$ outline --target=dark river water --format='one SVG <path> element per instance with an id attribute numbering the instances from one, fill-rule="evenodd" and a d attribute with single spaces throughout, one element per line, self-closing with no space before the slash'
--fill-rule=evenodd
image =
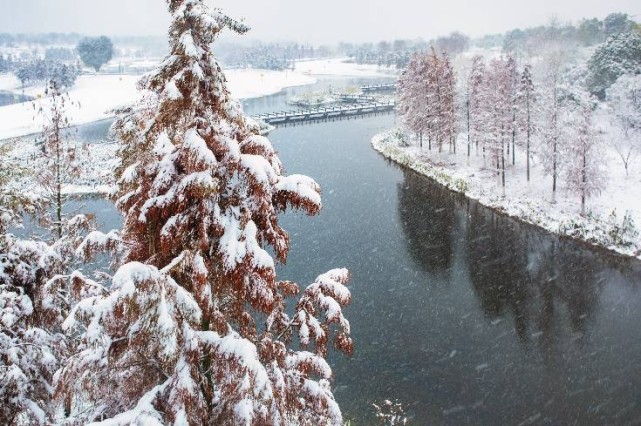
<path id="1" fill-rule="evenodd" d="M 353 304 L 346 310 L 357 349 L 351 359 L 332 353 L 335 394 L 346 418 L 357 424 L 378 424 L 371 405 L 387 399 L 401 401 L 413 424 L 560 425 L 621 425 L 641 423 L 641 263 L 602 253 L 554 236 L 500 215 L 439 186 L 421 176 L 390 163 L 369 146 L 372 135 L 395 124 L 392 114 L 355 120 L 329 122 L 277 129 L 269 135 L 289 173 L 310 174 L 323 188 L 323 211 L 315 217 L 287 213 L 281 220 L 292 241 L 288 263 L 278 268 L 280 279 L 293 279 L 303 286 L 328 269 L 345 266 L 350 270 Z M 289 89 L 281 94 L 245 102 L 246 112 L 254 113 L 284 109 L 286 97 L 308 88 Z M 120 223 L 109 202 L 89 199 L 87 209 L 95 210 L 107 229 Z M 314 87 L 355 85 L 372 80 L 342 79 L 325 80 Z M 103 138 L 108 124 L 80 128 L 90 138 Z"/>
<path id="2" fill-rule="evenodd" d="M 20 94 L 7 91 L 0 90 L 0 106 L 10 105 L 11 104 L 29 101 L 33 99 L 32 97 Z"/>

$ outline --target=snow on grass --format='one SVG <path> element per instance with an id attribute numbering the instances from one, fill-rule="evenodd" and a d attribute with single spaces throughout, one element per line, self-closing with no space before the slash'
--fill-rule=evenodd
<path id="1" fill-rule="evenodd" d="M 233 69 L 225 71 L 229 90 L 233 96 L 240 99 L 248 99 L 277 93 L 287 87 L 290 87 L 314 84 L 316 79 L 308 75 L 304 75 L 299 72 L 289 70 L 281 71 L 276 71 L 257 69 Z"/>
<path id="2" fill-rule="evenodd" d="M 343 76 L 366 77 L 394 77 L 398 75 L 399 71 L 393 67 L 388 68 L 370 64 L 357 64 L 353 62 L 348 58 L 339 58 L 335 59 L 322 59 L 296 62 L 295 67 L 296 71 L 311 75 L 326 75 Z"/>
<path id="3" fill-rule="evenodd" d="M 446 144 L 442 153 L 438 153 L 433 145 L 431 152 L 425 139 L 422 150 L 416 138 L 405 135 L 398 129 L 376 135 L 372 140 L 373 147 L 386 157 L 432 179 L 451 190 L 461 193 L 493 209 L 528 223 L 533 224 L 557 234 L 564 235 L 626 255 L 641 258 L 641 239 L 634 225 L 641 223 L 641 170 L 635 168 L 627 178 L 622 166 L 617 162 L 614 152 L 608 152 L 608 163 L 609 177 L 607 187 L 599 197 L 588 200 L 587 205 L 588 215 L 580 216 L 580 198 L 561 186 L 557 191 L 556 202 L 551 202 L 551 177 L 543 175 L 542 167 L 535 162 L 531 169 L 531 182 L 527 182 L 525 170 L 525 155 L 517 147 L 516 164 L 506 169 L 506 189 L 503 197 L 499 180 L 488 158 L 486 164 L 481 153 L 472 148 L 469 161 L 467 155 L 467 141 L 465 135 L 460 135 L 457 144 L 457 154 L 450 154 Z M 625 224 L 624 216 L 632 220 Z"/>

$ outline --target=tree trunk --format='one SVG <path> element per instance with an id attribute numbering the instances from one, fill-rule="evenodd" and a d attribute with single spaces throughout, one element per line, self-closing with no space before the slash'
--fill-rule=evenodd
<path id="1" fill-rule="evenodd" d="M 587 162 L 585 149 L 583 149 L 582 162 L 582 183 L 581 206 L 581 215 L 584 216 L 585 214 L 586 188 L 587 182 L 587 177 L 586 170 Z"/>
<path id="2" fill-rule="evenodd" d="M 59 117 L 54 117 L 55 123 L 55 133 L 54 137 L 56 138 L 56 163 L 55 167 L 56 171 L 56 217 L 57 221 L 56 228 L 57 238 L 60 239 L 62 238 L 62 202 L 61 189 L 62 185 L 61 168 L 61 153 L 60 138 Z"/>
<path id="3" fill-rule="evenodd" d="M 502 194 L 505 195 L 505 155 L 503 147 L 502 146 L 501 154 L 502 168 L 501 166 L 502 180 Z M 508 146 L 509 148 L 509 143 Z"/>
<path id="4" fill-rule="evenodd" d="M 527 181 L 529 184 L 530 178 L 530 136 L 531 132 L 530 123 L 530 118 L 529 97 L 527 103 L 527 115 L 526 124 L 527 128 L 526 133 L 527 133 L 526 140 L 526 165 Z"/>
<path id="5" fill-rule="evenodd" d="M 553 185 L 552 202 L 555 203 L 556 201 L 556 197 L 555 199 L 556 194 L 557 178 L 557 145 L 556 138 L 553 144 Z"/>
<path id="6" fill-rule="evenodd" d="M 469 94 L 468 94 L 466 102 L 466 108 L 467 128 L 467 156 L 470 157 L 471 149 L 470 142 L 471 144 L 470 131 L 470 109 Z"/>
<path id="7" fill-rule="evenodd" d="M 516 133 L 516 129 L 517 128 L 513 127 L 512 134 L 512 165 L 515 165 L 515 143 Z"/>

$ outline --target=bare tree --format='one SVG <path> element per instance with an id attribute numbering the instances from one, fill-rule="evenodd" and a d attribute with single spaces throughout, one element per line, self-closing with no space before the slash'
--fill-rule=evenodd
<path id="1" fill-rule="evenodd" d="M 612 144 L 624 165 L 626 174 L 628 176 L 630 165 L 638 155 L 641 148 L 641 75 L 624 75 L 617 80 L 606 92 L 607 101 L 613 113 L 613 120 L 618 133 L 612 139 Z"/>
<path id="2" fill-rule="evenodd" d="M 568 189 L 578 194 L 581 199 L 581 215 L 585 214 L 586 199 L 601 192 L 605 186 L 604 160 L 605 158 L 602 146 L 602 139 L 594 127 L 593 122 L 593 109 L 597 103 L 584 89 L 578 89 L 573 92 L 571 97 L 566 103 L 564 110 L 564 137 L 566 141 L 565 145 L 568 151 L 565 157 L 567 164 L 565 168 L 565 173 Z"/>

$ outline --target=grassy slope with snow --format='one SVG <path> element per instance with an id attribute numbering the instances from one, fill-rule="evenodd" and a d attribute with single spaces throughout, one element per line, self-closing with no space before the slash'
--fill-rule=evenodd
<path id="1" fill-rule="evenodd" d="M 458 154 L 443 153 L 438 154 L 435 149 L 428 151 L 426 140 L 422 150 L 415 139 L 411 138 L 409 146 L 400 146 L 397 129 L 377 135 L 372 140 L 373 147 L 383 155 L 428 177 L 454 191 L 462 193 L 493 209 L 558 234 L 567 236 L 609 249 L 624 255 L 641 258 L 641 240 L 638 232 L 631 230 L 626 232 L 621 229 L 625 212 L 638 224 L 641 216 L 641 185 L 636 184 L 641 180 L 641 171 L 636 170 L 627 178 L 611 152 L 608 159 L 612 173 L 607 188 L 601 196 L 589 201 L 588 208 L 589 212 L 585 217 L 581 216 L 578 197 L 561 187 L 558 191 L 555 204 L 551 202 L 551 178 L 544 175 L 541 167 L 535 163 L 532 167 L 530 184 L 526 180 L 524 155 L 517 148 L 516 165 L 506 170 L 506 189 L 504 197 L 493 167 L 485 165 L 482 155 L 476 155 L 474 148 L 468 162 L 466 141 L 461 137 L 457 144 Z"/>

